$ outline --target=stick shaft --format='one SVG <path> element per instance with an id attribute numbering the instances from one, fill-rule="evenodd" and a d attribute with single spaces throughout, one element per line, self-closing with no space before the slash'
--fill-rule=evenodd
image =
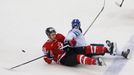
<path id="1" fill-rule="evenodd" d="M 104 2 L 103 6 L 101 10 L 97 15 L 93 21 L 84 33 L 83 35 L 85 35 L 87 32 L 91 27 L 99 16 L 102 12 L 104 10 L 105 4 L 105 0 L 104 1 Z"/>
<path id="2" fill-rule="evenodd" d="M 18 65 L 10 68 L 9 70 L 12 70 L 13 69 L 21 66 L 29 63 L 39 59 L 43 57 L 45 57 L 43 56 L 45 55 L 41 56 L 31 60 L 24 63 Z"/>

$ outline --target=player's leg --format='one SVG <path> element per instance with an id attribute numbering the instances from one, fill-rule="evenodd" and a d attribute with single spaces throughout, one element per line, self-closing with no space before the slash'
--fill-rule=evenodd
<path id="1" fill-rule="evenodd" d="M 76 59 L 77 54 L 72 54 L 68 53 L 70 54 L 67 53 L 60 61 L 61 64 L 67 66 L 75 66 L 79 64 Z"/>
<path id="2" fill-rule="evenodd" d="M 94 65 L 100 65 L 101 66 L 105 64 L 103 60 L 100 58 L 96 58 L 98 59 L 91 58 L 81 54 L 77 54 L 72 51 L 68 53 L 60 60 L 60 62 L 62 65 L 71 66 L 76 66 L 77 64 L 81 64 Z"/>
<path id="3" fill-rule="evenodd" d="M 91 58 L 81 54 L 77 54 L 76 59 L 77 60 L 79 64 L 83 64 L 92 65 L 97 65 L 101 66 L 105 65 L 104 60 L 103 62 L 102 58 L 95 58 L 97 59 Z"/>
<path id="4" fill-rule="evenodd" d="M 101 46 L 96 45 L 98 46 L 92 45 L 87 45 L 89 46 L 80 47 L 76 47 L 72 49 L 74 51 L 78 54 L 91 55 L 103 55 L 107 52 L 107 48 L 101 45 Z"/>
<path id="5" fill-rule="evenodd" d="M 122 51 L 118 51 L 117 46 L 117 44 L 108 40 L 106 40 L 107 47 L 108 51 L 111 55 L 119 55 L 124 57 L 125 58 L 130 58 L 128 57 L 132 54 L 131 53 L 130 49 L 127 49 Z"/>
<path id="6" fill-rule="evenodd" d="M 68 50 L 70 51 L 66 52 L 66 54 L 60 61 L 61 64 L 67 66 L 75 66 L 79 64 L 76 59 L 77 54 L 72 50 Z"/>
<path id="7" fill-rule="evenodd" d="M 108 40 L 106 40 L 106 44 L 105 45 L 103 44 L 92 44 L 87 46 L 81 47 L 76 47 L 72 49 L 78 54 L 83 54 L 88 56 L 99 55 L 104 55 L 105 53 L 109 53 L 111 55 L 119 55 L 124 57 L 125 58 L 129 58 L 130 55 L 131 57 L 131 53 L 130 49 L 125 50 L 120 52 L 121 51 L 117 51 L 118 49 L 117 48 L 117 44 L 114 42 L 112 42 Z"/>

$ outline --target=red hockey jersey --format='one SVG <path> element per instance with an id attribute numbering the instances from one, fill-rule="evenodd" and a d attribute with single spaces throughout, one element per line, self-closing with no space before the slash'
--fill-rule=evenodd
<path id="1" fill-rule="evenodd" d="M 61 49 L 59 48 L 63 47 L 63 43 L 65 38 L 62 34 L 57 33 L 56 36 L 55 41 L 49 41 L 48 39 L 46 43 L 45 41 L 45 43 L 42 48 L 43 48 L 43 52 L 44 52 L 46 56 L 45 57 L 49 59 L 49 57 L 47 57 L 48 52 L 50 52 L 50 56 L 52 57 L 55 62 L 59 63 L 59 59 L 61 58 L 64 53 L 65 52 Z"/>

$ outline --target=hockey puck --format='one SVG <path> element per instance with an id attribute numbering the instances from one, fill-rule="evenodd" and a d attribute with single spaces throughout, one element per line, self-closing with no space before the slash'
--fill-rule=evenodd
<path id="1" fill-rule="evenodd" d="M 21 51 L 24 53 L 27 51 L 23 50 Z"/>

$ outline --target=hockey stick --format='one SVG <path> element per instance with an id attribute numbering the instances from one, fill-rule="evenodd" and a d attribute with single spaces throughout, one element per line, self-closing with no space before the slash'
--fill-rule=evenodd
<path id="1" fill-rule="evenodd" d="M 121 4 L 120 5 L 121 8 L 124 2 L 124 0 L 122 0 Z"/>
<path id="2" fill-rule="evenodd" d="M 13 69 L 24 65 L 34 61 L 39 59 L 45 56 L 43 55 L 41 56 L 36 58 L 26 62 L 15 66 L 8 69 L 8 70 L 12 70 Z"/>
<path id="3" fill-rule="evenodd" d="M 29 63 L 39 59 L 44 57 L 44 55 L 41 56 L 36 58 L 26 62 L 15 66 L 8 69 L 9 70 L 11 70 L 19 67 Z M 91 24 L 85 32 L 84 35 L 85 35 L 90 28 L 99 16 L 104 9 L 105 5 L 105 0 L 104 1 L 104 2 L 103 6 L 101 10 L 95 18 Z M 60 48 L 62 49 L 66 47 L 65 45 L 64 47 Z"/>
<path id="4" fill-rule="evenodd" d="M 15 66 L 8 69 L 9 70 L 11 70 L 24 65 L 34 61 L 44 57 L 46 55 L 42 55 L 42 56 L 36 58 L 26 62 Z M 67 45 L 62 47 L 59 49 L 63 49 L 69 46 Z"/>
<path id="5" fill-rule="evenodd" d="M 97 15 L 93 21 L 89 26 L 86 31 L 85 31 L 83 35 L 85 35 L 87 32 L 91 27 L 99 16 L 101 14 L 104 9 L 105 5 L 105 0 L 104 1 L 103 6 L 101 10 Z"/>
<path id="6" fill-rule="evenodd" d="M 117 6 L 122 7 L 122 6 L 124 2 L 124 0 L 122 0 L 122 2 L 120 4 L 116 2 L 115 3 Z"/>

